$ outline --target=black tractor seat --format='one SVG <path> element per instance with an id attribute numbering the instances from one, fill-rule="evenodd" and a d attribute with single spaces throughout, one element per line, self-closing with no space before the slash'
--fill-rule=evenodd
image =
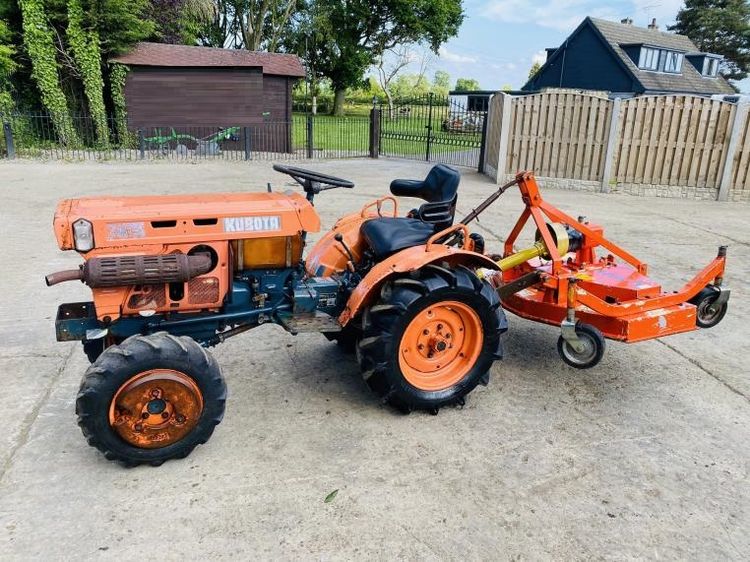
<path id="1" fill-rule="evenodd" d="M 424 244 L 436 232 L 433 224 L 426 223 L 418 219 L 390 217 L 370 220 L 363 224 L 361 228 L 361 233 L 377 258 L 381 259 L 393 253 L 409 247 Z"/>
<path id="2" fill-rule="evenodd" d="M 434 234 L 452 225 L 454 218 L 460 174 L 455 168 L 442 164 L 432 167 L 425 180 L 410 180 L 396 179 L 389 186 L 393 195 L 421 198 L 425 201 L 419 208 L 411 212 L 409 217 L 392 217 L 372 219 L 362 224 L 360 231 L 378 261 L 400 250 L 425 243 Z"/>

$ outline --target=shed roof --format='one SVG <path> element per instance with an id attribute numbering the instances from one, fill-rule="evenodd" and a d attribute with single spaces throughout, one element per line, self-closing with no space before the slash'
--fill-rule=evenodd
<path id="1" fill-rule="evenodd" d="M 110 61 L 133 66 L 199 67 L 246 67 L 261 68 L 264 74 L 295 77 L 304 77 L 305 73 L 300 58 L 292 54 L 273 53 L 195 46 L 165 44 L 146 42 L 140 42 L 129 53 L 111 58 Z"/>
<path id="2" fill-rule="evenodd" d="M 681 74 L 662 73 L 640 70 L 621 46 L 625 45 L 640 44 L 689 53 L 696 53 L 699 48 L 686 36 L 595 18 L 588 18 L 609 44 L 621 61 L 643 86 L 646 91 L 687 92 L 726 94 L 734 93 L 734 90 L 723 77 L 703 77 L 691 63 L 684 60 Z"/>

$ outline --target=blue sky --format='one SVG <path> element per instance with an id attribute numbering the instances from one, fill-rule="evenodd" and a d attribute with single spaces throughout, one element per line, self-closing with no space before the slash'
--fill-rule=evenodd
<path id="1" fill-rule="evenodd" d="M 618 21 L 626 17 L 632 18 L 635 25 L 645 27 L 654 17 L 662 30 L 673 21 L 684 0 L 464 0 L 466 18 L 458 36 L 444 44 L 439 55 L 431 61 L 428 72 L 430 76 L 438 69 L 448 71 L 453 85 L 457 77 L 476 78 L 483 89 L 499 89 L 507 85 L 518 89 L 525 83 L 530 68 L 535 60 L 544 61 L 544 48 L 559 46 L 564 40 L 587 15 Z M 418 63 L 413 63 L 408 72 L 418 71 Z M 743 91 L 749 90 L 747 80 L 740 84 Z"/>

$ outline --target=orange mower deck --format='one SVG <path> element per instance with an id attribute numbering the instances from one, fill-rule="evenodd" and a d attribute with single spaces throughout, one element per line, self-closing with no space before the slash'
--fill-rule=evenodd
<path id="1" fill-rule="evenodd" d="M 694 330 L 698 327 L 711 327 L 723 317 L 730 291 L 722 286 L 726 257 L 726 247 L 720 247 L 718 254 L 704 269 L 678 291 L 666 291 L 647 275 L 648 266 L 619 246 L 604 237 L 602 227 L 588 222 L 583 216 L 577 220 L 544 201 L 532 172 L 522 172 L 462 222 L 469 222 L 509 187 L 518 184 L 525 208 L 504 243 L 503 258 L 497 262 L 501 271 L 495 278 L 504 308 L 523 318 L 562 327 L 561 346 L 566 339 L 572 345 L 579 345 L 575 331 L 582 323 L 592 327 L 593 339 L 600 337 L 632 343 Z M 530 248 L 518 251 L 514 246 L 522 230 L 530 219 L 537 228 L 537 242 Z M 716 319 L 713 323 L 699 316 L 705 312 L 708 306 Z"/>

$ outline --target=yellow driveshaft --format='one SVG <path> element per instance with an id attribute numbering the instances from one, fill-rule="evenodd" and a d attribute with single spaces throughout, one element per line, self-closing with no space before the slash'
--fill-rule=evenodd
<path id="1" fill-rule="evenodd" d="M 540 232 L 536 233 L 536 241 L 533 246 L 519 251 L 497 261 L 497 263 L 501 271 L 505 271 L 511 269 L 537 257 L 550 258 L 549 252 Z M 548 223 L 547 226 L 557 246 L 558 252 L 561 256 L 567 253 L 569 249 L 570 241 L 568 233 L 564 225 L 557 223 Z"/>

